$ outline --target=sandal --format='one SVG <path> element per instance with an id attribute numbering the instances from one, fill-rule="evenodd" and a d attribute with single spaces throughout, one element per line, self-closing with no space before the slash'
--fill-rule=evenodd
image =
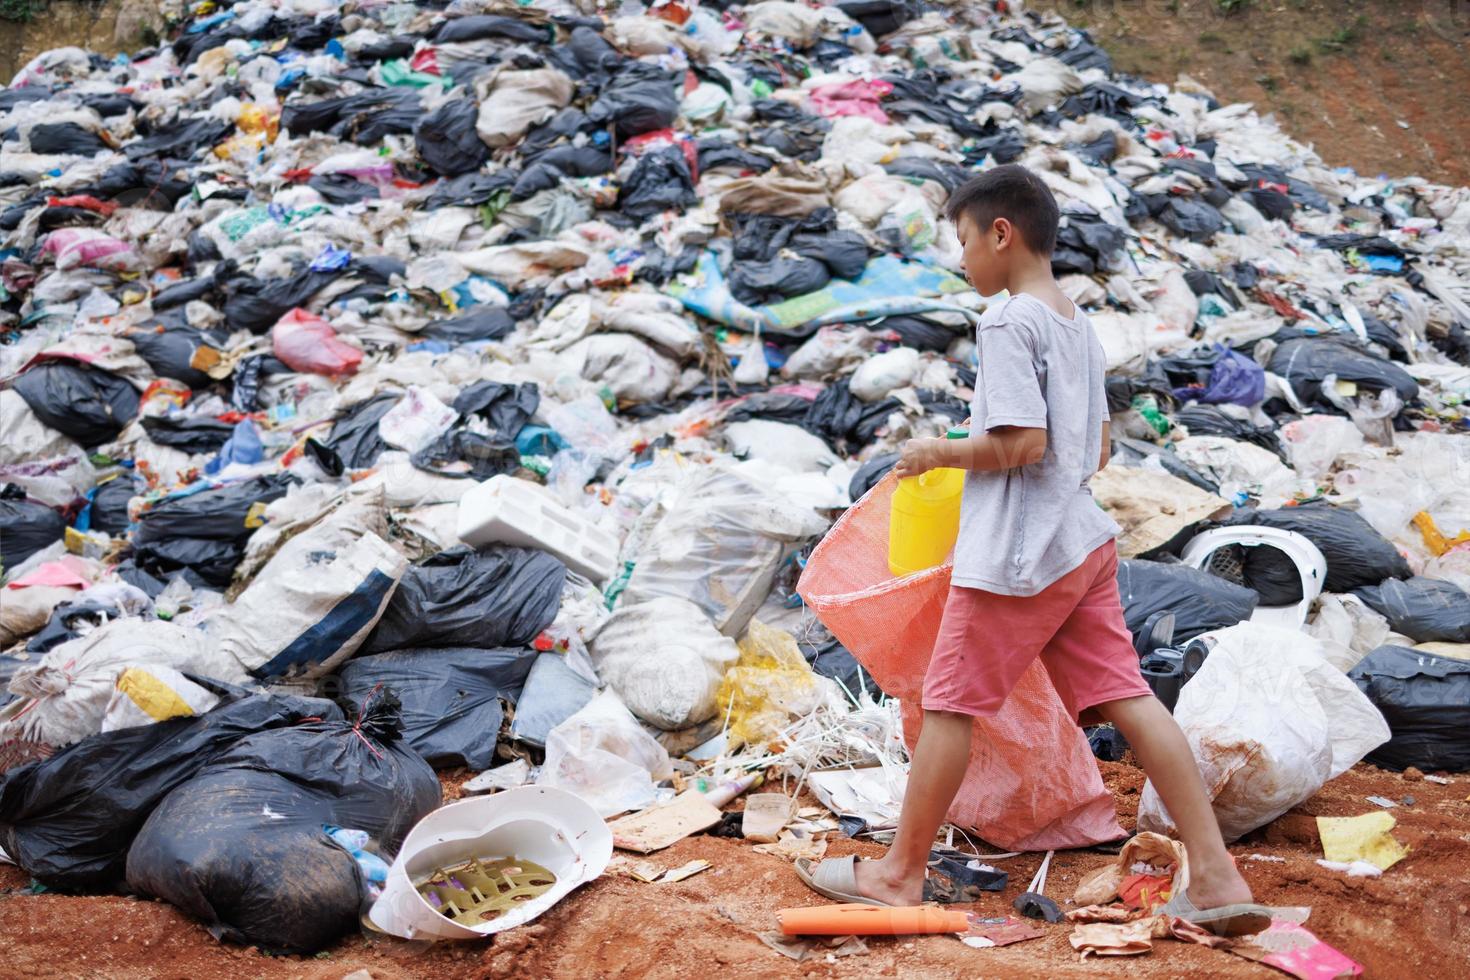
<path id="1" fill-rule="evenodd" d="M 1257 933 L 1269 928 L 1276 911 L 1269 907 L 1252 903 L 1233 904 L 1204 910 L 1198 909 L 1190 900 L 1184 890 L 1180 889 L 1158 912 L 1176 917 L 1209 930 L 1220 936 L 1237 936 Z"/>
<path id="2" fill-rule="evenodd" d="M 811 860 L 807 858 L 798 859 L 795 863 L 796 873 L 807 886 L 825 897 L 841 903 L 874 906 L 893 907 L 888 903 L 858 894 L 855 872 L 856 854 L 844 857 L 824 859 L 813 868 Z"/>

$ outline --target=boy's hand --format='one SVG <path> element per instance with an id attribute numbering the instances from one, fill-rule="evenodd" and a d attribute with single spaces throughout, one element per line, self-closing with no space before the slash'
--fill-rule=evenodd
<path id="1" fill-rule="evenodd" d="M 944 465 L 941 451 L 944 447 L 944 440 L 931 438 L 909 439 L 901 448 L 900 457 L 893 470 L 901 478 L 914 477 Z"/>

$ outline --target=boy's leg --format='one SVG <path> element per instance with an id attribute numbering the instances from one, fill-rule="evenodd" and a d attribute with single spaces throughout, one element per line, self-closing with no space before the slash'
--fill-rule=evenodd
<path id="1" fill-rule="evenodd" d="M 1226 849 L 1202 779 L 1188 742 L 1168 710 L 1152 694 L 1103 703 L 1094 708 L 1123 733 L 1163 802 L 1187 850 L 1190 871 L 1187 895 L 1197 908 L 1206 909 L 1252 901 L 1251 890 L 1237 870 Z"/>
<path id="2" fill-rule="evenodd" d="M 915 748 L 895 839 L 883 858 L 877 861 L 858 861 L 854 868 L 859 894 L 894 905 L 918 905 L 921 901 L 926 868 L 935 837 L 966 773 L 970 755 L 973 724 L 972 716 L 946 711 L 925 711 L 921 732 Z"/>

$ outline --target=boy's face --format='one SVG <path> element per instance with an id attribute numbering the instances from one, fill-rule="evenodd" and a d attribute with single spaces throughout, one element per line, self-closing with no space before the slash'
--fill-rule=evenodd
<path id="1" fill-rule="evenodd" d="M 962 247 L 962 262 L 966 278 L 981 296 L 993 296 L 1004 290 L 1008 281 L 1012 249 L 1016 242 L 1014 226 L 1005 218 L 996 218 L 988 228 L 982 228 L 967 214 L 961 214 L 956 225 L 956 235 Z"/>

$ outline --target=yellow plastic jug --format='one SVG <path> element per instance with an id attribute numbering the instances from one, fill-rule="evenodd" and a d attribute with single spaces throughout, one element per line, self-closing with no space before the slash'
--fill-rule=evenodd
<path id="1" fill-rule="evenodd" d="M 957 468 L 939 468 L 914 477 L 901 479 L 892 497 L 890 516 L 888 561 L 890 572 L 898 578 L 941 564 L 949 554 L 957 539 L 965 471 Z"/>

